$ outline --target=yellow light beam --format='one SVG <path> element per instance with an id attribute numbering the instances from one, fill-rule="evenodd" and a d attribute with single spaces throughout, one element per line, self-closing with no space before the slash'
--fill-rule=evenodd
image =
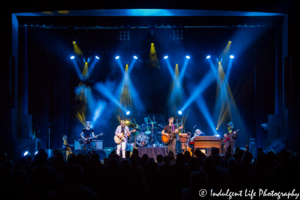
<path id="1" fill-rule="evenodd" d="M 160 67 L 157 56 L 155 48 L 154 43 L 151 43 L 150 50 L 149 58 L 150 62 L 150 65 L 155 68 L 160 68 Z"/>
<path id="2" fill-rule="evenodd" d="M 74 47 L 75 54 L 79 55 L 83 55 L 82 51 L 81 50 L 77 44 L 76 41 L 73 41 L 73 49 Z"/>

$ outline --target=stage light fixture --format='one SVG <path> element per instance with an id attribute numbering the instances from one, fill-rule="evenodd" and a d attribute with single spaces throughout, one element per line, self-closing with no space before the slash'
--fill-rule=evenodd
<path id="1" fill-rule="evenodd" d="M 137 56 L 133 56 L 134 59 L 138 59 L 138 57 Z"/>
<path id="2" fill-rule="evenodd" d="M 167 59 L 168 57 L 169 56 L 164 56 L 164 59 Z"/>
<path id="3" fill-rule="evenodd" d="M 233 59 L 235 57 L 232 55 L 230 55 L 230 58 Z"/>
<path id="4" fill-rule="evenodd" d="M 119 36 L 118 37 L 120 41 L 130 41 L 130 31 L 128 30 L 122 30 L 124 31 L 119 31 Z"/>
<path id="5" fill-rule="evenodd" d="M 38 152 L 37 150 L 34 154 L 34 155 L 38 154 Z"/>
<path id="6" fill-rule="evenodd" d="M 73 41 L 73 44 L 76 44 L 76 41 Z"/>
<path id="7" fill-rule="evenodd" d="M 216 137 L 220 137 L 220 135 L 218 134 L 213 135 Z"/>
<path id="8" fill-rule="evenodd" d="M 126 115 L 129 115 L 130 113 L 130 111 L 128 111 L 127 110 Z"/>
<path id="9" fill-rule="evenodd" d="M 119 59 L 121 57 L 117 56 L 116 55 L 115 59 Z"/>
<path id="10" fill-rule="evenodd" d="M 209 55 L 205 57 L 207 58 L 205 59 L 208 59 L 212 57 Z"/>
<path id="11" fill-rule="evenodd" d="M 75 57 L 76 56 L 71 56 L 70 59 L 74 59 Z"/>
<path id="12" fill-rule="evenodd" d="M 178 111 L 178 114 L 181 115 L 182 115 L 182 111 Z"/>
<path id="13" fill-rule="evenodd" d="M 96 59 L 101 59 L 97 56 L 95 56 Z"/>
<path id="14" fill-rule="evenodd" d="M 187 55 L 186 58 L 189 59 L 190 59 L 190 56 Z"/>
<path id="15" fill-rule="evenodd" d="M 29 154 L 28 150 L 27 152 L 26 150 L 23 155 L 26 156 Z"/>

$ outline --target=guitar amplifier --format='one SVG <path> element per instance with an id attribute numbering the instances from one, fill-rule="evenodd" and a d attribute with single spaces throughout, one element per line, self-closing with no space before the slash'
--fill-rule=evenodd
<path id="1" fill-rule="evenodd" d="M 103 140 L 92 140 L 92 142 L 86 145 L 86 148 L 89 149 L 89 147 L 90 147 L 96 150 L 103 150 Z M 81 140 L 75 140 L 74 149 L 75 150 L 82 150 L 80 149 L 84 146 L 83 145 L 82 143 L 81 145 L 79 141 Z"/>

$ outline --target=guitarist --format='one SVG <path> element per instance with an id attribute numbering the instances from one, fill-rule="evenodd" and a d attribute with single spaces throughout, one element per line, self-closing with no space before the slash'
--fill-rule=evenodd
<path id="1" fill-rule="evenodd" d="M 225 140 L 224 148 L 225 152 L 230 152 L 233 157 L 234 152 L 235 142 L 237 135 L 237 131 L 234 131 L 234 126 L 233 122 L 230 122 L 226 125 L 228 125 L 228 133 L 224 134 L 224 138 L 225 137 L 226 141 Z M 228 139 L 226 139 L 226 138 L 230 138 Z M 231 147 L 230 149 L 228 148 Z"/>
<path id="2" fill-rule="evenodd" d="M 178 130 L 176 125 L 173 124 L 174 120 L 173 116 L 168 119 L 169 123 L 169 124 L 165 126 L 162 132 L 162 135 L 166 135 L 166 136 L 170 135 L 167 133 L 174 132 L 176 134 L 178 134 Z M 176 137 L 175 137 L 169 142 L 168 147 L 168 152 L 173 151 L 173 152 L 176 156 Z"/>
<path id="3" fill-rule="evenodd" d="M 90 128 L 91 124 L 90 121 L 87 121 L 86 123 L 86 127 L 82 129 L 82 131 L 80 135 L 81 139 L 86 140 L 88 139 L 85 137 L 92 137 L 96 136 L 94 134 L 94 130 Z M 98 136 L 94 137 L 97 138 L 97 137 Z"/>
<path id="4" fill-rule="evenodd" d="M 125 158 L 126 156 L 126 148 L 127 138 L 128 134 L 130 134 L 129 128 L 126 126 L 125 125 L 125 121 L 123 120 L 121 120 L 121 125 L 118 126 L 115 132 L 115 136 L 116 135 L 120 138 L 122 138 L 124 133 L 125 139 L 119 144 L 117 144 L 117 149 L 116 153 L 120 156 L 120 151 L 122 148 L 122 158 Z"/>

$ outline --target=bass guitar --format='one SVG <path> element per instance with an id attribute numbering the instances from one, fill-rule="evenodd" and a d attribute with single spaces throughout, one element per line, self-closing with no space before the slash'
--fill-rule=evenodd
<path id="1" fill-rule="evenodd" d="M 232 138 L 236 138 L 237 137 L 236 132 L 238 132 L 240 129 L 237 130 L 232 132 L 233 133 L 226 134 L 224 135 L 224 139 L 221 141 L 224 143 Z"/>
<path id="2" fill-rule="evenodd" d="M 119 135 L 115 135 L 114 138 L 115 143 L 118 144 L 119 144 L 124 141 L 126 135 L 128 135 L 132 132 L 136 132 L 136 129 L 132 129 L 134 130 L 129 131 L 129 133 L 125 134 L 123 132 Z"/>
<path id="3" fill-rule="evenodd" d="M 176 135 L 175 131 L 173 132 L 169 131 L 168 134 L 169 135 L 162 135 L 161 140 L 162 138 L 162 142 L 166 144 L 173 140 L 175 137 L 175 133 Z M 181 127 L 177 128 L 178 130 L 183 128 L 183 126 L 179 126 Z"/>
<path id="4" fill-rule="evenodd" d="M 93 139 L 99 136 L 103 136 L 103 133 L 101 133 L 92 137 L 87 136 L 87 137 L 84 138 L 86 139 L 81 139 L 83 142 L 83 144 L 89 144 L 92 140 Z"/>

